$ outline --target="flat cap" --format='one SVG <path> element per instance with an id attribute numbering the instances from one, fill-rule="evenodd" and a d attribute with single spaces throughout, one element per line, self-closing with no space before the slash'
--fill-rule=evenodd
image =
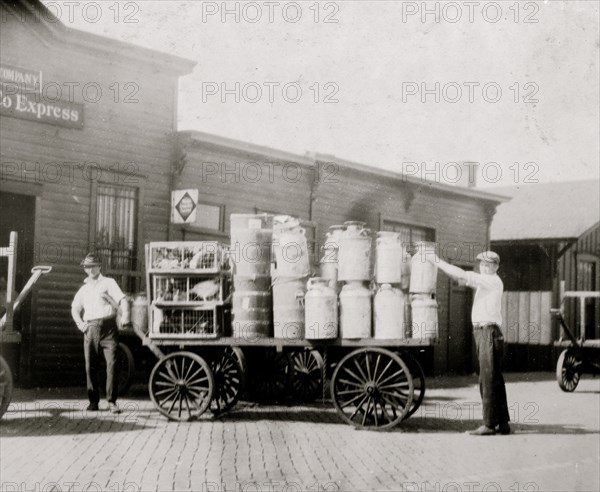
<path id="1" fill-rule="evenodd" d="M 80 264 L 83 267 L 101 266 L 101 261 L 98 255 L 97 255 L 93 253 L 88 253 L 85 258 Z"/>
<path id="2" fill-rule="evenodd" d="M 500 258 L 498 254 L 492 251 L 485 251 L 477 255 L 476 259 L 480 261 L 484 261 L 499 264 L 500 262 Z"/>

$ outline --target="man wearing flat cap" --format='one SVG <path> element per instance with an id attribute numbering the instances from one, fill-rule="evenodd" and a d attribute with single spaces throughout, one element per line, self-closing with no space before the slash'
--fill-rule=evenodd
<path id="1" fill-rule="evenodd" d="M 505 384 L 501 371 L 501 363 L 504 341 L 501 329 L 502 322 L 501 305 L 503 290 L 503 284 L 497 273 L 500 261 L 499 255 L 492 251 L 485 251 L 476 256 L 479 264 L 479 273 L 465 271 L 440 259 L 436 254 L 430 257 L 441 270 L 451 277 L 464 283 L 475 290 L 474 300 L 472 310 L 472 324 L 479 364 L 479 380 L 483 411 L 483 425 L 470 433 L 474 435 L 510 434 L 509 416 Z"/>
<path id="2" fill-rule="evenodd" d="M 101 273 L 101 261 L 97 255 L 91 253 L 80 263 L 87 275 L 83 285 L 76 294 L 72 303 L 71 313 L 76 325 L 84 335 L 84 347 L 89 405 L 86 409 L 96 412 L 99 408 L 99 395 L 98 374 L 100 355 L 101 350 L 106 361 L 106 395 L 111 413 L 120 413 L 116 402 L 117 398 L 117 391 L 116 356 L 118 344 L 118 328 L 116 322 L 117 307 L 122 307 L 124 325 L 130 325 L 129 306 L 126 297 L 114 279 L 104 277 Z"/>

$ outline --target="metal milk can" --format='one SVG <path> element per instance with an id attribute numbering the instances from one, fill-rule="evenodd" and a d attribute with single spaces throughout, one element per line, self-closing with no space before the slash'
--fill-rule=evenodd
<path id="1" fill-rule="evenodd" d="M 310 268 L 308 248 L 307 242 L 305 234 L 305 229 L 300 226 L 299 220 L 288 216 L 277 216 L 274 218 L 273 233 L 273 244 L 275 267 L 273 271 L 273 277 L 298 278 L 307 277 L 310 273 Z"/>
<path id="2" fill-rule="evenodd" d="M 338 256 L 340 238 L 346 227 L 342 225 L 334 225 L 329 227 L 329 231 L 326 235 L 326 238 L 322 250 L 323 254 L 320 261 L 320 277 L 329 279 L 329 284 L 337 293 L 338 287 Z"/>
<path id="3" fill-rule="evenodd" d="M 134 327 L 135 328 L 145 333 L 149 332 L 148 331 L 148 300 L 146 294 L 142 293 L 137 293 L 134 297 L 131 307 L 131 322 Z"/>
<path id="4" fill-rule="evenodd" d="M 342 289 L 340 296 L 340 336 L 343 338 L 371 338 L 371 320 L 372 316 L 371 299 L 371 291 L 361 282 L 348 282 Z"/>
<path id="5" fill-rule="evenodd" d="M 386 231 L 381 231 L 377 233 L 376 246 L 376 282 L 381 284 L 390 283 L 396 284 L 401 282 L 402 272 L 403 250 L 399 233 Z"/>
<path id="6" fill-rule="evenodd" d="M 371 242 L 370 231 L 364 227 L 364 222 L 349 221 L 345 222 L 346 228 L 340 238 L 338 262 L 338 280 L 343 281 L 369 281 L 371 277 Z"/>
<path id="7" fill-rule="evenodd" d="M 306 279 L 279 278 L 274 280 L 272 289 L 273 311 L 274 337 L 286 339 L 302 339 L 304 336 L 304 330 L 305 316 L 304 303 Z"/>
<path id="8" fill-rule="evenodd" d="M 432 294 L 436 292 L 437 270 L 437 265 L 430 260 L 435 252 L 435 242 L 416 242 L 417 250 L 411 260 L 410 292 L 415 293 Z"/>
<path id="9" fill-rule="evenodd" d="M 412 338 L 438 338 L 438 305 L 436 301 L 431 295 L 423 294 L 413 294 L 411 302 L 411 314 L 412 318 L 411 322 L 412 334 Z"/>
<path id="10" fill-rule="evenodd" d="M 374 297 L 374 337 L 380 339 L 403 339 L 405 329 L 404 322 L 405 296 L 401 290 L 394 288 L 388 283 L 381 285 Z"/>
<path id="11" fill-rule="evenodd" d="M 305 295 L 305 339 L 335 339 L 338 335 L 338 315 L 337 296 L 335 291 L 329 285 L 329 280 L 321 277 L 315 277 L 308 280 L 307 285 L 307 291 Z"/>

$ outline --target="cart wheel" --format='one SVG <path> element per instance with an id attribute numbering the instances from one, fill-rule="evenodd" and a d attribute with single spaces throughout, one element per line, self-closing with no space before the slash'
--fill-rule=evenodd
<path id="1" fill-rule="evenodd" d="M 9 366 L 3 357 L 0 356 L 0 418 L 4 415 L 10 403 L 12 395 L 13 387 L 13 383 L 12 372 Z"/>
<path id="2" fill-rule="evenodd" d="M 239 359 L 229 347 L 221 351 L 217 355 L 211 362 L 211 368 L 213 373 L 215 385 L 215 389 L 211 405 L 211 410 L 213 414 L 217 415 L 230 409 L 236 404 L 238 400 L 245 382 L 245 373 Z"/>
<path id="3" fill-rule="evenodd" d="M 212 372 L 208 363 L 202 357 L 190 352 L 176 352 L 168 355 L 156 364 L 150 376 L 149 393 L 154 404 L 160 413 L 173 420 L 186 421 L 196 418 L 203 414 L 209 406 L 213 396 L 215 386 Z"/>
<path id="4" fill-rule="evenodd" d="M 289 361 L 291 373 L 291 389 L 293 397 L 298 401 L 303 402 L 310 402 L 315 400 L 321 392 L 322 382 L 323 359 L 320 353 L 316 350 L 305 349 L 294 351 L 289 354 Z"/>
<path id="5" fill-rule="evenodd" d="M 290 384 L 290 369 L 288 357 L 285 353 L 278 352 L 273 348 L 268 348 L 261 352 L 260 357 L 254 360 L 251 366 L 252 386 L 255 396 L 259 401 L 266 402 L 275 402 L 281 400 L 285 396 Z"/>
<path id="6" fill-rule="evenodd" d="M 237 346 L 226 346 L 225 351 L 230 353 L 234 355 L 241 369 L 245 379 L 248 372 L 246 358 L 241 348 Z"/>
<path id="7" fill-rule="evenodd" d="M 425 396 L 425 378 L 423 370 L 418 361 L 414 356 L 407 352 L 401 354 L 408 366 L 413 380 L 414 392 L 412 405 L 404 418 L 405 420 L 415 413 L 420 406 Z"/>
<path id="8" fill-rule="evenodd" d="M 383 348 L 363 348 L 346 355 L 336 367 L 332 377 L 331 387 L 334 406 L 341 418 L 346 422 L 357 427 L 387 429 L 396 425 L 405 417 L 412 405 L 414 388 L 411 373 L 399 355 Z"/>
<path id="9" fill-rule="evenodd" d="M 556 371 L 556 375 L 559 386 L 564 392 L 573 392 L 577 387 L 581 374 L 581 368 L 582 362 L 575 351 L 568 349 L 564 349 L 560 355 L 557 364 Z"/>
<path id="10" fill-rule="evenodd" d="M 132 383 L 135 370 L 135 363 L 133 355 L 131 351 L 127 345 L 121 342 L 118 344 L 117 355 L 118 393 L 119 397 L 125 395 L 129 389 Z"/>

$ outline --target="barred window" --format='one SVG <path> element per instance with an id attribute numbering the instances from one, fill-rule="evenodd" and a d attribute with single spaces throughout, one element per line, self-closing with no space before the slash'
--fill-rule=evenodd
<path id="1" fill-rule="evenodd" d="M 103 265 L 106 270 L 136 271 L 136 249 L 137 240 L 136 235 L 137 213 L 137 189 L 132 187 L 109 185 L 99 183 L 97 188 L 96 205 L 96 228 L 95 239 L 96 249 L 103 259 Z"/>

